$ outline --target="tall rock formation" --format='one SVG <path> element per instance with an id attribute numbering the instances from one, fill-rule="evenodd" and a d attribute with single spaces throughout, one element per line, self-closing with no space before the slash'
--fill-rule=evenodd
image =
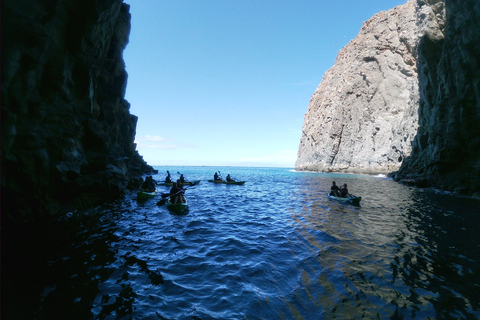
<path id="1" fill-rule="evenodd" d="M 419 128 L 413 144 L 412 154 L 404 162 L 399 172 L 392 175 L 395 179 L 412 182 L 418 185 L 432 186 L 461 193 L 480 195 L 480 1 L 459 1 L 445 0 L 446 19 L 444 32 L 426 26 L 429 20 L 438 19 L 443 7 L 443 1 L 419 1 L 417 10 L 423 33 L 418 46 L 419 59 L 418 60 L 420 101 L 419 108 Z"/>
<path id="2" fill-rule="evenodd" d="M 396 180 L 420 186 L 431 186 L 460 193 L 480 195 L 480 1 L 428 0 L 410 0 L 406 4 L 376 15 L 364 24 L 358 36 L 340 51 L 334 66 L 326 72 L 320 85 L 312 96 L 303 127 L 296 166 L 300 170 L 371 173 L 388 173 Z"/>
<path id="3" fill-rule="evenodd" d="M 380 12 L 364 23 L 358 36 L 340 51 L 333 67 L 325 73 L 321 83 L 312 96 L 305 118 L 295 168 L 301 170 L 370 173 L 386 173 L 399 169 L 405 157 L 410 154 L 412 141 L 415 136 L 418 125 L 418 103 L 419 97 L 417 71 L 417 52 L 418 28 L 414 1 L 410 0 L 405 4 L 385 12 Z"/>
<path id="4" fill-rule="evenodd" d="M 122 53 L 128 41 L 130 26 L 129 6 L 121 0 L 74 0 L 34 1 L 4 0 L 1 4 L 2 15 L 1 94 L 1 166 L 2 220 L 26 221 L 89 206 L 122 195 L 127 185 L 137 183 L 142 173 L 151 170 L 135 149 L 134 139 L 137 118 L 129 113 L 129 104 L 124 98 L 127 79 Z"/>

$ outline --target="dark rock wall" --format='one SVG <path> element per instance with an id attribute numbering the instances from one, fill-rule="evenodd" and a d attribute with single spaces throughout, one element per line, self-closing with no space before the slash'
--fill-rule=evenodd
<path id="1" fill-rule="evenodd" d="M 392 176 L 396 179 L 424 186 L 432 186 L 467 194 L 480 194 L 480 1 L 468 0 L 464 1 L 445 0 L 446 23 L 443 38 L 427 32 L 420 40 L 418 47 L 418 71 L 420 96 L 419 115 L 419 128 L 413 144 L 412 154 L 404 162 L 399 171 Z M 426 6 L 436 9 L 442 1 L 418 1 L 419 10 Z"/>
<path id="2" fill-rule="evenodd" d="M 153 170 L 144 161 L 135 149 L 134 141 L 137 118 L 129 113 L 129 104 L 124 98 L 127 79 L 122 53 L 128 41 L 130 26 L 129 6 L 121 0 L 51 0 L 47 1 L 3 0 L 1 4 L 2 15 L 1 62 L 1 182 L 2 220 L 30 221 L 47 216 L 84 208 L 122 195 L 127 187 L 131 187 L 138 183 L 141 174 Z"/>

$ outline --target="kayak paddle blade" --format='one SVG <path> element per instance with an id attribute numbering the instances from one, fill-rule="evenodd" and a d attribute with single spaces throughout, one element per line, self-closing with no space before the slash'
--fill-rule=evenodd
<path id="1" fill-rule="evenodd" d="M 158 204 L 156 205 L 160 206 L 164 205 L 167 201 L 169 199 L 162 199 L 156 203 Z"/>

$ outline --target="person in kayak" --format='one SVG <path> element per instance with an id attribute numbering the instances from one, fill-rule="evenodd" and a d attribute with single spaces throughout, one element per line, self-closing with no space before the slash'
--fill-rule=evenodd
<path id="1" fill-rule="evenodd" d="M 216 171 L 214 175 L 214 180 L 222 180 L 218 173 Z"/>
<path id="2" fill-rule="evenodd" d="M 182 184 L 186 182 L 185 178 L 184 178 L 183 174 L 180 174 L 179 182 Z M 177 182 L 178 184 L 178 181 Z"/>
<path id="3" fill-rule="evenodd" d="M 168 170 L 167 171 L 167 175 L 165 179 L 165 183 L 170 183 L 172 182 L 171 177 L 171 176 Z"/>
<path id="4" fill-rule="evenodd" d="M 145 180 L 140 187 L 141 189 L 146 191 L 149 192 L 154 192 L 155 190 L 155 183 L 152 176 L 147 176 L 145 179 Z"/>
<path id="5" fill-rule="evenodd" d="M 170 190 L 170 202 L 173 203 L 180 203 L 184 202 L 184 198 L 183 195 L 184 191 L 180 184 L 179 179 L 177 182 L 173 182 L 173 185 L 171 189 Z"/>
<path id="6" fill-rule="evenodd" d="M 332 182 L 332 183 L 330 195 L 333 196 L 338 196 L 336 197 L 340 196 L 339 191 L 339 187 L 337 186 L 335 181 Z"/>
<path id="7" fill-rule="evenodd" d="M 347 186 L 346 182 L 340 189 L 340 197 L 344 197 L 345 198 L 350 197 Z"/>
<path id="8" fill-rule="evenodd" d="M 229 182 L 234 182 L 235 180 L 231 178 L 230 174 L 228 174 L 226 178 L 226 181 Z"/>

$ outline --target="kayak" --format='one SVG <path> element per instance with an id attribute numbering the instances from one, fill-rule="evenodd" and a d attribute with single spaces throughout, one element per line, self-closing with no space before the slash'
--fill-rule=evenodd
<path id="1" fill-rule="evenodd" d="M 148 191 L 144 189 L 142 189 L 140 188 L 137 194 L 137 196 L 142 197 L 154 197 L 156 194 L 156 190 L 154 191 Z"/>
<path id="2" fill-rule="evenodd" d="M 356 204 L 357 206 L 360 202 L 362 198 L 362 197 L 353 196 L 349 197 L 339 197 L 333 196 L 329 194 L 328 193 L 328 197 L 331 199 L 334 199 L 339 201 L 351 204 Z"/>
<path id="3" fill-rule="evenodd" d="M 170 201 L 171 199 L 169 198 L 167 202 L 167 208 L 171 211 L 175 213 L 182 213 L 188 209 L 188 201 L 185 197 L 185 202 L 183 203 L 171 203 Z"/>
<path id="4" fill-rule="evenodd" d="M 207 180 L 210 182 L 216 183 L 229 184 L 242 185 L 246 182 L 244 181 L 232 181 L 228 182 L 230 181 L 218 180 Z"/>
<path id="5" fill-rule="evenodd" d="M 151 198 L 155 197 L 156 193 L 156 191 L 150 192 L 146 190 L 142 189 L 139 189 L 138 193 L 137 191 L 137 201 L 142 202 L 144 202 Z"/>
<path id="6" fill-rule="evenodd" d="M 191 185 L 189 186 L 197 185 L 202 180 L 193 180 L 195 181 L 183 182 L 182 185 Z M 173 186 L 173 182 L 168 182 L 170 183 L 164 182 L 158 182 L 157 185 L 168 186 Z"/>

